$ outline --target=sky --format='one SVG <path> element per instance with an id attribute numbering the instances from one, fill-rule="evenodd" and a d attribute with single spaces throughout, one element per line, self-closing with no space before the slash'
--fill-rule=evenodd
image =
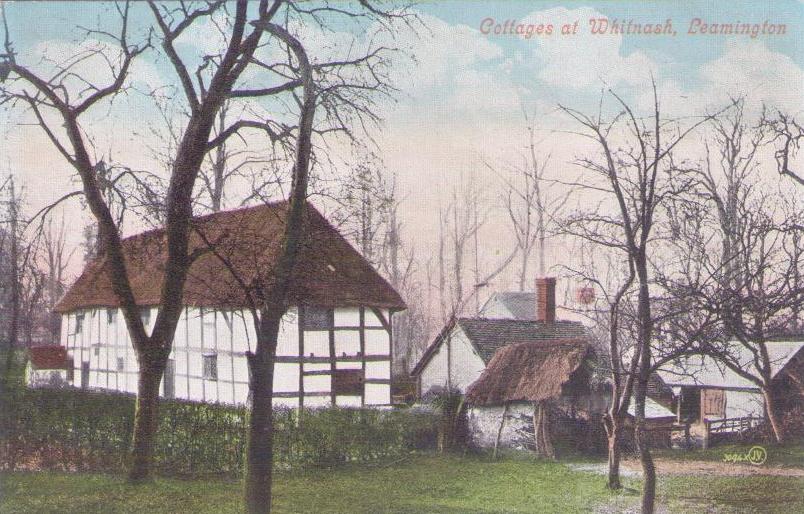
<path id="1" fill-rule="evenodd" d="M 378 108 L 384 120 L 374 135 L 383 164 L 398 176 L 406 234 L 421 255 L 431 251 L 435 240 L 438 208 L 462 182 L 472 181 L 485 192 L 490 217 L 483 230 L 483 259 L 489 266 L 511 246 L 500 204 L 500 172 L 522 160 L 529 122 L 535 126 L 540 156 L 550 156 L 551 174 L 573 174 L 573 159 L 586 148 L 571 132 L 573 123 L 557 109 L 561 104 L 587 112 L 597 111 L 603 91 L 612 90 L 642 112 L 652 108 L 651 79 L 655 80 L 662 108 L 670 115 L 684 117 L 718 109 L 732 96 L 745 95 L 754 113 L 764 104 L 801 116 L 804 105 L 804 3 L 798 0 L 776 1 L 687 2 L 653 1 L 482 2 L 451 0 L 422 2 L 414 7 L 423 24 L 414 30 L 399 30 L 392 42 L 403 50 L 391 74 L 399 93 Z M 42 57 L 63 58 L 79 48 L 84 34 L 75 27 L 110 23 L 111 5 L 104 2 L 8 2 L 4 5 L 18 59 L 35 65 Z M 23 113 L 0 109 L 0 174 L 13 173 L 23 185 L 31 213 L 77 187 L 75 174 Z M 143 170 L 156 166 L 145 149 L 160 143 L 146 128 L 158 114 L 143 96 L 133 96 L 96 115 L 93 133 L 99 151 Z M 134 65 L 139 89 L 177 83 L 165 59 L 153 54 Z M 590 19 L 614 22 L 661 26 L 661 34 L 591 34 Z M 766 22 L 785 34 L 725 35 L 702 33 L 714 24 L 746 23 L 762 27 Z M 327 52 L 325 41 L 344 41 L 370 34 L 344 28 L 344 33 L 322 35 L 312 31 L 306 40 L 316 51 Z M 79 227 L 90 219 L 76 199 L 62 208 L 69 227 Z M 143 2 L 133 5 L 135 24 L 141 31 L 151 20 Z M 200 29 L 181 44 L 201 48 L 215 43 Z M 553 265 L 561 259 L 560 244 L 549 254 Z M 71 244 L 80 241 L 80 230 L 72 230 Z M 100 80 L 105 79 L 97 69 L 87 70 Z M 525 34 L 515 34 L 517 25 Z"/>

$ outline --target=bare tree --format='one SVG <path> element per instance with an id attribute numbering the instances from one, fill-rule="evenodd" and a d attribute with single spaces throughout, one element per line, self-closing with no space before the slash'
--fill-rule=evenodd
<path id="1" fill-rule="evenodd" d="M 545 257 L 546 243 L 552 225 L 569 197 L 567 194 L 556 194 L 554 187 L 556 182 L 548 180 L 546 174 L 551 158 L 550 153 L 540 158 L 537 149 L 537 143 L 535 139 L 535 128 L 532 124 L 527 127 L 528 136 L 527 153 L 523 155 L 521 164 L 513 165 L 507 174 L 502 174 L 487 162 L 486 166 L 500 176 L 506 187 L 503 199 L 519 253 L 520 262 L 518 276 L 518 289 L 524 292 L 530 279 L 529 266 L 533 251 L 536 250 L 538 257 L 538 274 L 543 277 L 546 272 L 546 261 Z"/>
<path id="2" fill-rule="evenodd" d="M 295 141 L 297 166 L 306 165 L 304 115 L 301 124 L 283 122 L 282 112 L 274 118 L 240 118 L 212 137 L 219 110 L 228 98 L 243 102 L 257 102 L 267 98 L 279 99 L 270 105 L 285 106 L 288 113 L 303 111 L 308 99 L 297 95 L 302 89 L 313 98 L 329 97 L 329 104 L 344 106 L 352 114 L 344 114 L 344 109 L 323 109 L 324 118 L 332 122 L 354 120 L 357 112 L 369 118 L 373 115 L 364 100 L 377 92 L 386 94 L 390 88 L 378 84 L 387 64 L 383 57 L 388 48 L 376 46 L 361 56 L 311 64 L 313 70 L 324 75 L 318 96 L 305 87 L 298 52 L 286 50 L 278 62 L 266 62 L 261 52 L 272 45 L 291 50 L 294 46 L 286 29 L 273 23 L 274 18 L 285 24 L 301 21 L 321 26 L 328 14 L 343 12 L 351 20 L 379 12 L 367 3 L 362 14 L 331 8 L 320 9 L 292 1 L 262 0 L 252 9 L 246 0 L 238 0 L 234 5 L 218 0 L 199 4 L 147 2 L 157 30 L 147 32 L 137 45 L 128 41 L 132 21 L 129 2 L 114 4 L 120 21 L 118 32 L 91 29 L 87 34 L 111 43 L 117 50 L 112 59 L 97 48 L 55 67 L 49 76 L 40 75 L 29 66 L 18 61 L 6 28 L 0 103 L 27 108 L 54 147 L 81 177 L 84 198 L 99 225 L 99 237 L 112 286 L 123 312 L 140 367 L 130 477 L 135 480 L 149 476 L 157 421 L 159 387 L 182 306 L 182 291 L 189 266 L 196 256 L 187 252 L 195 187 L 205 156 L 231 138 L 252 130 L 265 135 L 273 142 Z M 188 115 L 173 156 L 163 204 L 166 246 L 159 311 L 151 334 L 145 331 L 126 271 L 120 229 L 107 202 L 99 174 L 101 159 L 95 157 L 86 134 L 91 128 L 82 122 L 88 113 L 127 91 L 132 63 L 151 47 L 154 38 L 158 39 L 162 50 L 178 79 Z M 221 50 L 197 60 L 176 47 L 177 39 L 214 15 L 222 17 L 225 37 Z M 108 85 L 88 84 L 75 65 L 93 56 L 108 64 L 114 79 Z M 261 83 L 250 86 L 239 80 L 247 69 L 254 70 Z M 362 89 L 346 87 L 351 79 L 375 86 Z M 356 76 L 337 72 L 349 68 L 365 70 Z M 268 365 L 261 356 L 258 367 Z"/>
<path id="3" fill-rule="evenodd" d="M 797 156 L 801 143 L 804 138 L 804 128 L 789 114 L 779 111 L 773 113 L 765 109 L 761 117 L 760 125 L 769 132 L 772 142 L 778 145 L 775 154 L 779 174 L 784 177 L 788 177 L 800 186 L 804 186 L 804 173 L 794 167 L 792 163 Z"/>
<path id="4" fill-rule="evenodd" d="M 758 155 L 768 133 L 773 141 L 779 137 L 772 125 L 762 121 L 755 129 L 745 119 L 743 100 L 737 99 L 711 126 L 711 136 L 705 142 L 705 158 L 700 166 L 693 166 L 686 172 L 695 179 L 695 187 L 687 195 L 674 199 L 670 240 L 677 249 L 676 254 L 688 257 L 681 266 L 662 266 L 666 271 L 660 274 L 664 288 L 680 302 L 695 306 L 697 311 L 719 319 L 719 330 L 701 331 L 695 345 L 696 352 L 709 355 L 762 390 L 770 424 L 777 441 L 783 441 L 785 436 L 773 385 L 773 359 L 768 343 L 775 337 L 795 330 L 804 297 L 799 271 L 804 250 L 801 244 L 801 208 L 796 199 L 765 191 L 755 172 L 761 165 Z M 687 327 L 696 325 L 688 320 L 684 323 Z"/>
<path id="5" fill-rule="evenodd" d="M 634 373 L 633 395 L 635 411 L 635 442 L 639 452 L 644 479 L 642 499 L 642 513 L 648 514 L 654 511 L 656 479 L 655 467 L 646 438 L 645 425 L 645 410 L 648 380 L 653 369 L 652 343 L 654 338 L 654 315 L 650 289 L 652 281 L 650 259 L 656 245 L 652 237 L 658 211 L 665 198 L 675 193 L 677 185 L 671 180 L 676 169 L 672 156 L 673 148 L 696 128 L 711 117 L 707 116 L 685 128 L 662 118 L 655 83 L 653 89 L 654 100 L 653 113 L 647 118 L 639 118 L 627 103 L 611 92 L 621 111 L 609 121 L 603 121 L 603 112 L 591 116 L 569 107 L 559 107 L 582 127 L 581 135 L 595 142 L 598 148 L 598 156 L 580 158 L 577 162 L 589 179 L 573 185 L 604 195 L 611 204 L 598 206 L 594 211 L 578 212 L 565 222 L 564 231 L 606 247 L 620 251 L 634 271 L 636 286 L 636 335 L 633 353 Z"/>

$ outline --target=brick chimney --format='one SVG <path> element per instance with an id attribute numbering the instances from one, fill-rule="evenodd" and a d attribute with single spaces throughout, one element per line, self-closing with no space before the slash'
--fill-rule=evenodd
<path id="1" fill-rule="evenodd" d="M 552 277 L 541 277 L 536 279 L 536 321 L 555 322 L 556 307 L 555 294 L 556 278 Z"/>

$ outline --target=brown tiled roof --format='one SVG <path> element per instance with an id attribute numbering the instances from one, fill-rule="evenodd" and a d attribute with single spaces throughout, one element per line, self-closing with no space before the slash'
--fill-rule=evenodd
<path id="1" fill-rule="evenodd" d="M 528 401 L 535 402 L 560 396 L 562 392 L 562 387 L 580 366 L 589 349 L 587 340 L 557 339 L 512 344 L 498 350 L 481 375 L 466 391 L 466 401 L 475 405 L 493 405 L 511 401 Z"/>
<path id="2" fill-rule="evenodd" d="M 28 349 L 30 361 L 32 366 L 37 369 L 68 369 L 67 350 L 65 347 L 57 346 L 35 346 Z"/>
<path id="3" fill-rule="evenodd" d="M 423 368 L 443 341 L 457 325 L 462 329 L 481 357 L 486 363 L 490 361 L 497 350 L 504 346 L 515 343 L 562 339 L 580 339 L 589 340 L 589 334 L 586 328 L 580 322 L 559 320 L 552 322 L 512 319 L 464 318 L 458 318 L 447 325 L 427 349 L 411 373 L 416 376 Z"/>
<path id="4" fill-rule="evenodd" d="M 271 271 L 276 262 L 283 233 L 287 202 L 279 202 L 260 206 L 218 213 L 195 218 L 189 244 L 190 252 L 209 248 L 205 241 L 211 242 L 216 251 L 203 251 L 190 268 L 184 290 L 185 305 L 225 308 L 239 308 L 247 305 L 241 282 L 250 285 L 260 282 L 267 285 L 272 279 Z M 404 309 L 405 305 L 400 296 L 309 202 L 306 211 L 307 237 L 300 252 L 291 287 L 290 298 L 292 302 L 326 307 L 343 306 L 368 306 L 380 308 Z M 133 236 L 124 240 L 123 246 L 129 278 L 138 304 L 143 306 L 159 304 L 166 254 L 166 236 L 162 228 Z M 90 263 L 55 308 L 60 313 L 88 307 L 114 307 L 119 305 L 107 274 L 105 257 L 101 257 Z M 230 267 L 241 280 L 235 279 Z"/>

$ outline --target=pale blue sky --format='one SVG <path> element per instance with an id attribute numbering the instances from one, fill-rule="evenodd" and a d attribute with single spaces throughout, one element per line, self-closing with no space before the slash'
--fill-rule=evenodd
<path id="1" fill-rule="evenodd" d="M 423 2 L 415 6 L 427 28 L 398 34 L 396 43 L 413 54 L 417 64 L 400 58 L 395 78 L 401 91 L 397 102 L 383 106 L 384 130 L 376 135 L 386 166 L 399 175 L 401 192 L 405 195 L 409 224 L 419 228 L 425 245 L 435 230 L 433 208 L 460 178 L 472 177 L 495 198 L 495 178 L 487 173 L 483 161 L 503 163 L 521 153 L 524 135 L 523 108 L 538 122 L 544 153 L 552 153 L 557 171 L 569 169 L 582 144 L 561 132 L 568 121 L 555 113 L 558 102 L 585 110 L 596 109 L 602 89 L 612 88 L 638 108 L 647 108 L 652 100 L 648 85 L 653 74 L 664 109 L 681 116 L 720 106 L 732 95 L 749 95 L 754 110 L 764 103 L 801 115 L 804 100 L 804 3 L 798 0 L 713 2 L 709 1 L 488 2 L 451 0 Z M 109 3 L 97 2 L 5 2 L 16 50 L 26 62 L 36 62 L 43 50 L 67 53 L 82 36 L 76 25 L 94 26 L 116 18 Z M 73 174 L 34 126 L 16 127 L 19 118 L 0 111 L 0 173 L 15 172 L 26 185 L 31 210 L 76 187 Z M 143 128 L 155 113 L 145 97 L 138 97 L 117 105 L 109 114 L 114 132 L 104 128 L 97 137 L 120 158 L 144 167 L 151 166 L 143 146 L 150 144 Z M 531 23 L 535 20 L 557 24 L 579 20 L 579 35 L 523 38 L 480 34 L 479 28 L 483 18 Z M 782 36 L 687 36 L 690 19 L 698 17 L 710 23 L 786 23 L 787 33 Z M 588 18 L 601 16 L 643 23 L 662 23 L 671 18 L 678 35 L 589 36 Z M 144 58 L 142 71 L 154 82 L 175 83 L 176 78 L 164 59 L 154 52 Z M 132 4 L 139 31 L 151 22 L 151 15 L 143 1 Z M 84 221 L 77 202 L 67 209 L 67 216 L 80 224 Z M 488 229 L 496 231 L 493 217 Z M 197 37 L 194 44 L 203 44 L 203 37 Z"/>

